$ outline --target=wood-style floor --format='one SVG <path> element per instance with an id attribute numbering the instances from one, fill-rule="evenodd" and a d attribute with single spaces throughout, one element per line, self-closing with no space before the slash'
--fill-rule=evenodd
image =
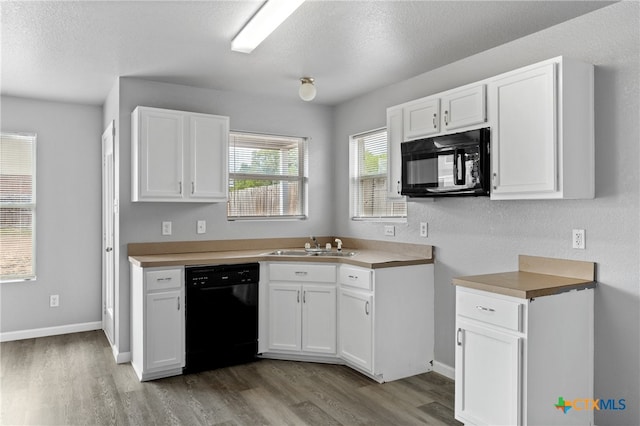
<path id="1" fill-rule="evenodd" d="M 102 331 L 89 332 L 0 343 L 0 425 L 36 424 L 41 425 L 361 425 L 379 425 L 460 424 L 453 419 L 454 384 L 451 380 L 435 373 L 428 373 L 397 381 L 379 384 L 344 366 L 272 360 L 261 360 L 248 364 L 142 383 L 138 381 L 130 364 L 115 365 L 110 348 Z"/>

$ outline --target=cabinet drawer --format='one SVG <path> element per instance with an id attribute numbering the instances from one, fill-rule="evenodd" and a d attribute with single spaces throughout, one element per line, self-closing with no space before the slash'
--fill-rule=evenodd
<path id="1" fill-rule="evenodd" d="M 327 282 L 336 283 L 336 265 L 322 265 L 300 264 L 284 264 L 276 263 L 269 266 L 269 277 L 270 281 L 283 281 L 306 282 Z"/>
<path id="2" fill-rule="evenodd" d="M 456 311 L 458 315 L 477 320 L 516 331 L 522 331 L 522 303 L 486 296 L 471 293 L 463 291 L 457 291 L 457 302 Z"/>
<path id="3" fill-rule="evenodd" d="M 367 269 L 344 266 L 341 266 L 339 274 L 339 280 L 340 284 L 352 287 L 364 289 L 368 290 L 372 290 L 372 271 Z"/>
<path id="4" fill-rule="evenodd" d="M 180 288 L 182 285 L 182 281 L 183 269 L 181 268 L 174 269 L 156 270 L 146 271 L 146 281 L 147 291 L 160 290 L 174 288 Z"/>

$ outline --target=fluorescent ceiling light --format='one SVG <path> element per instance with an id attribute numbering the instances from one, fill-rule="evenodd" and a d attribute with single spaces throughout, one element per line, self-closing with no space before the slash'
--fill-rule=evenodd
<path id="1" fill-rule="evenodd" d="M 245 53 L 250 53 L 304 2 L 304 0 L 267 0 L 254 16 L 250 20 L 236 36 L 232 41 L 231 46 L 231 50 Z"/>

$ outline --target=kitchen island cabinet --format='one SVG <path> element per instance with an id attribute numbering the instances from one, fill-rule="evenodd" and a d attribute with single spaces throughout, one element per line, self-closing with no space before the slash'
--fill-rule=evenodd
<path id="1" fill-rule="evenodd" d="M 520 256 L 520 270 L 516 273 L 493 274 L 455 278 L 456 290 L 455 418 L 465 424 L 482 425 L 529 425 L 552 424 L 558 425 L 593 424 L 593 410 L 572 410 L 566 413 L 557 405 L 560 398 L 567 401 L 593 399 L 594 268 L 593 263 Z"/>

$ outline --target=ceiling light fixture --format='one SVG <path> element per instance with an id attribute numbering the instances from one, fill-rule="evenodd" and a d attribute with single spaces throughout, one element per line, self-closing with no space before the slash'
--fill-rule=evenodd
<path id="1" fill-rule="evenodd" d="M 316 88 L 314 84 L 314 79 L 310 77 L 300 77 L 301 85 L 299 91 L 299 95 L 302 100 L 306 101 L 310 101 L 314 99 L 316 95 Z"/>
<path id="2" fill-rule="evenodd" d="M 250 53 L 304 2 L 304 0 L 267 0 L 258 11 L 234 38 L 231 43 L 231 50 L 244 53 Z"/>

